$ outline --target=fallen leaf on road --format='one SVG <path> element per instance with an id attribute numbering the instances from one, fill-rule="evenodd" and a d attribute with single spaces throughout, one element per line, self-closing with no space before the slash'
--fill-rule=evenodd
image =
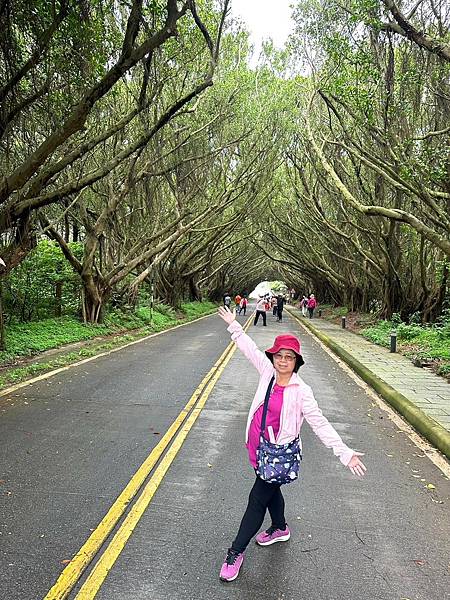
<path id="1" fill-rule="evenodd" d="M 415 559 L 414 562 L 417 566 L 422 566 L 426 564 L 426 560 L 420 559 Z"/>
<path id="2" fill-rule="evenodd" d="M 207 463 L 207 466 L 210 468 L 212 468 L 213 465 L 209 463 Z"/>
<path id="3" fill-rule="evenodd" d="M 71 561 L 71 559 L 65 559 L 60 561 L 62 565 L 63 563 L 64 565 L 70 563 Z"/>
<path id="4" fill-rule="evenodd" d="M 427 489 L 436 489 L 435 485 L 431 484 L 433 483 L 428 483 L 426 486 Z"/>

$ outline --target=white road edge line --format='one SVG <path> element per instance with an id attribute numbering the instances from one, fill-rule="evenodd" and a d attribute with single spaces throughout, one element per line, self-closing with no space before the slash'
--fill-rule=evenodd
<path id="1" fill-rule="evenodd" d="M 118 347 L 96 355 L 56 369 L 43 374 L 36 377 L 6 388 L 0 391 L 0 398 L 4 396 L 12 393 L 22 388 L 37 382 L 48 378 L 77 366 L 90 362 L 96 359 L 124 349 L 135 344 L 140 343 L 149 339 L 169 332 L 179 328 L 215 315 L 218 313 L 214 312 L 192 320 L 144 337 L 127 343 Z"/>

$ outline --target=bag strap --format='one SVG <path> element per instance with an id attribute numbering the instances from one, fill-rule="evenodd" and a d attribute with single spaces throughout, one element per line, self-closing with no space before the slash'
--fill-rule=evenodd
<path id="1" fill-rule="evenodd" d="M 266 417 L 267 413 L 269 400 L 272 389 L 273 381 L 274 383 L 275 376 L 272 376 L 272 377 L 269 383 L 266 393 L 264 403 L 263 413 L 261 423 L 261 432 L 260 430 L 261 435 L 264 435 L 266 421 Z"/>

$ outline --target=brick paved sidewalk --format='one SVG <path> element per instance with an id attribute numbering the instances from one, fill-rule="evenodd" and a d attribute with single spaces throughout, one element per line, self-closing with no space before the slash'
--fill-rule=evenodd
<path id="1" fill-rule="evenodd" d="M 450 385 L 444 379 L 425 369 L 414 366 L 408 358 L 400 354 L 390 353 L 388 349 L 375 345 L 361 336 L 342 328 L 335 324 L 320 318 L 313 318 L 310 322 L 312 326 L 326 335 L 386 383 L 407 398 L 428 416 L 450 432 Z M 290 307 L 289 311 L 296 316 L 301 316 L 301 310 Z"/>

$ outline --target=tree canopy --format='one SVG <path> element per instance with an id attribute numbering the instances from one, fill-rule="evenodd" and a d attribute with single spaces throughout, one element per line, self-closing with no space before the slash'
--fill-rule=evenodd
<path id="1" fill-rule="evenodd" d="M 300 294 L 312 291 L 322 300 L 358 309 L 379 311 L 381 315 L 419 313 L 424 321 L 434 320 L 447 308 L 450 249 L 450 8 L 444 1 L 394 2 L 390 0 L 302 0 L 294 2 L 295 30 L 282 51 L 265 42 L 259 66 L 249 67 L 249 37 L 242 25 L 231 20 L 228 0 L 133 0 L 129 2 L 102 0 L 6 0 L 0 3 L 0 25 L 4 33 L 0 46 L 0 236 L 8 291 L 33 273 L 33 260 L 57 270 L 47 277 L 60 302 L 67 294 L 76 294 L 84 321 L 99 322 L 108 303 L 134 305 L 149 286 L 176 308 L 183 299 L 220 298 L 225 291 L 251 290 L 263 279 L 283 280 Z"/>

